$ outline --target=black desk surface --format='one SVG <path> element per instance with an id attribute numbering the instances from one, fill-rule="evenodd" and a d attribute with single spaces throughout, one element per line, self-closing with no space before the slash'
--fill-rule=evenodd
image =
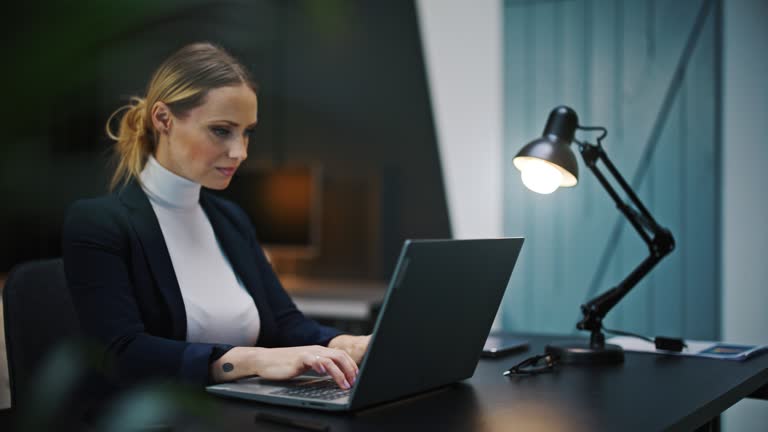
<path id="1" fill-rule="evenodd" d="M 207 395 L 203 398 L 212 405 L 204 419 L 187 413 L 172 427 L 161 430 L 241 430 L 296 431 L 303 430 L 254 420 L 257 413 L 270 413 L 327 426 L 329 431 L 422 431 L 426 428 L 436 431 L 607 431 L 692 430 L 707 423 L 733 404 L 768 385 L 768 353 L 742 362 L 634 353 L 627 353 L 623 365 L 592 367 L 562 366 L 553 373 L 527 377 L 504 378 L 501 373 L 519 361 L 533 354 L 542 352 L 546 343 L 560 338 L 544 336 L 522 336 L 532 342 L 529 350 L 498 359 L 481 359 L 473 378 L 425 394 L 352 413 L 328 413 L 275 406 Z"/>
<path id="2" fill-rule="evenodd" d="M 280 408 L 249 402 L 222 399 L 218 405 L 227 430 L 247 430 L 256 426 L 261 430 L 298 430 L 254 421 L 256 412 L 274 413 L 330 426 L 330 431 L 422 431 L 426 427 L 442 431 L 497 431 L 506 430 L 567 431 L 692 430 L 704 424 L 738 401 L 768 384 L 768 353 L 742 362 L 633 353 L 626 353 L 625 364 L 608 367 L 587 367 L 563 366 L 553 373 L 529 377 L 504 378 L 501 373 L 523 358 L 543 351 L 544 345 L 555 338 L 543 336 L 524 336 L 532 342 L 529 350 L 498 359 L 481 360 L 473 377 L 463 382 L 413 398 L 348 414 L 322 413 L 290 408 Z"/>

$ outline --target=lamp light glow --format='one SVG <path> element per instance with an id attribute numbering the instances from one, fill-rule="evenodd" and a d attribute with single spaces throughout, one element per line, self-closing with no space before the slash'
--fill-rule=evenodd
<path id="1" fill-rule="evenodd" d="M 540 194 L 550 194 L 559 188 L 563 177 L 562 173 L 552 164 L 542 160 L 533 158 L 528 158 L 525 163 L 521 163 L 522 167 L 519 167 L 523 184 L 529 189 Z"/>
<path id="2" fill-rule="evenodd" d="M 548 168 L 543 169 L 547 172 L 551 172 L 551 168 L 556 170 L 560 173 L 558 177 L 560 180 L 558 186 L 561 187 L 574 187 L 578 182 L 577 177 L 570 171 L 565 169 L 559 165 L 550 161 L 534 156 L 518 155 L 513 160 L 514 166 L 522 173 L 528 169 L 529 164 L 534 163 L 534 165 L 538 166 L 542 163 L 546 164 Z M 526 181 L 523 179 L 523 183 L 527 186 Z M 552 178 L 556 177 L 553 173 Z M 542 170 L 536 169 L 537 172 Z"/>

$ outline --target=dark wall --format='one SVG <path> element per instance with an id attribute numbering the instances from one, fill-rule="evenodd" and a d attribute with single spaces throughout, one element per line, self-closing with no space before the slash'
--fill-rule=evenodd
<path id="1" fill-rule="evenodd" d="M 20 63 L 3 82 L 15 84 L 8 91 L 11 97 L 9 138 L 1 151 L 0 192 L 5 197 L 0 218 L 0 272 L 23 260 L 60 255 L 59 236 L 66 205 L 75 199 L 104 194 L 112 167 L 107 164 L 111 144 L 103 130 L 109 114 L 133 95 L 142 94 L 153 69 L 170 53 L 187 42 L 209 40 L 225 46 L 251 69 L 260 86 L 259 126 L 250 147 L 248 164 L 294 162 L 318 164 L 323 167 L 325 196 L 322 250 L 317 257 L 284 264 L 301 273 L 314 276 L 387 278 L 404 238 L 451 236 L 414 5 L 412 1 L 244 1 L 110 2 L 86 2 L 57 9 L 40 7 L 35 18 L 21 24 L 36 37 L 29 41 L 16 32 L 4 41 Z"/>

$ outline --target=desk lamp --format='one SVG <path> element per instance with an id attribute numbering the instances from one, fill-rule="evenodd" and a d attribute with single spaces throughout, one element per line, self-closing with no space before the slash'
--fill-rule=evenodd
<path id="1" fill-rule="evenodd" d="M 590 341 L 547 345 L 546 353 L 555 356 L 564 364 L 606 364 L 623 362 L 623 350 L 619 346 L 605 343 L 602 321 L 608 312 L 663 258 L 673 250 L 675 245 L 671 232 L 657 223 L 609 159 L 601 144 L 608 131 L 602 127 L 587 127 L 579 125 L 577 115 L 570 107 L 560 106 L 551 111 L 542 136 L 523 147 L 513 160 L 515 167 L 521 171 L 522 180 L 526 187 L 538 193 L 547 194 L 554 192 L 558 187 L 572 187 L 578 183 L 578 167 L 576 158 L 570 147 L 572 142 L 577 144 L 585 164 L 589 167 L 621 211 L 648 246 L 649 256 L 644 260 L 619 284 L 581 306 L 583 317 L 577 324 L 577 329 L 591 331 Z M 597 166 L 598 161 L 602 161 L 605 167 L 628 197 L 631 202 L 624 202 Z M 600 132 L 595 145 L 576 139 L 575 134 L 576 130 Z"/>

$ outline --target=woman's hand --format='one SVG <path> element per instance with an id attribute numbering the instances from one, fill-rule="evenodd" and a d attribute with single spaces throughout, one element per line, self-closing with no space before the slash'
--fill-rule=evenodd
<path id="1" fill-rule="evenodd" d="M 277 348 L 241 347 L 233 348 L 211 365 L 212 376 L 216 382 L 229 381 L 247 376 L 257 375 L 267 379 L 281 380 L 293 378 L 311 369 L 321 374 L 327 374 L 332 377 L 340 388 L 348 389 L 353 385 L 357 377 L 358 369 L 357 364 L 345 350 L 330 348 L 319 346 L 299 346 L 301 347 Z"/>
<path id="2" fill-rule="evenodd" d="M 331 340 L 328 345 L 328 347 L 345 351 L 358 365 L 362 362 L 362 358 L 367 350 L 370 340 L 370 335 L 363 336 L 339 335 Z"/>

